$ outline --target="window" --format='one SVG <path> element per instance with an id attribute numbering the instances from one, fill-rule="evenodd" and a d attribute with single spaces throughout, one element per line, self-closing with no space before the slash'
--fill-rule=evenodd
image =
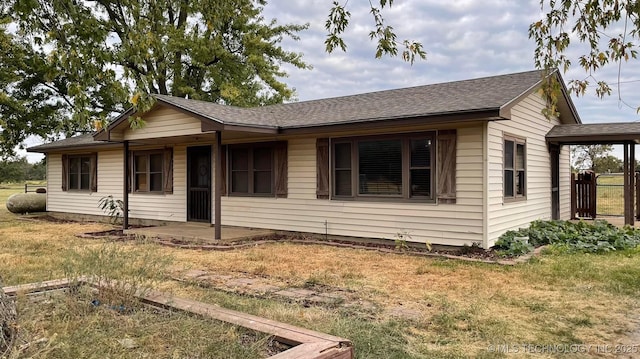
<path id="1" fill-rule="evenodd" d="M 504 196 L 505 200 L 523 198 L 526 196 L 526 170 L 525 166 L 526 150 L 526 143 L 524 139 L 509 136 L 505 136 L 504 141 Z"/>
<path id="2" fill-rule="evenodd" d="M 228 194 L 235 195 L 270 196 L 286 197 L 287 193 L 287 142 L 268 142 L 266 143 L 260 143 L 240 145 L 230 145 L 228 148 L 229 173 L 228 180 L 230 189 Z"/>
<path id="3" fill-rule="evenodd" d="M 168 148 L 129 152 L 129 164 L 127 174 L 127 187 L 129 192 L 163 194 L 173 194 L 173 148 L 167 147 Z"/>
<path id="4" fill-rule="evenodd" d="M 337 198 L 345 197 L 358 198 L 374 197 L 381 198 L 420 199 L 433 200 L 433 174 L 434 153 L 433 149 L 435 133 L 423 133 L 400 136 L 392 136 L 346 139 L 334 140 L 332 161 L 333 165 L 333 196 Z"/>
<path id="5" fill-rule="evenodd" d="M 78 155 L 62 155 L 62 190 L 66 191 L 70 190 L 75 191 L 89 191 L 93 192 L 97 191 L 97 154 L 82 154 Z"/>
<path id="6" fill-rule="evenodd" d="M 133 165 L 134 181 L 134 192 L 163 192 L 163 154 L 162 150 L 157 152 L 136 152 L 134 155 Z"/>

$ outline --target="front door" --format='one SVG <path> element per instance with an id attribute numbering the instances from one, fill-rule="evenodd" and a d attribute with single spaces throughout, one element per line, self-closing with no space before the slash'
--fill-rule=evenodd
<path id="1" fill-rule="evenodd" d="M 556 220 L 560 218 L 560 195 L 559 191 L 560 183 L 560 168 L 559 164 L 560 148 L 558 145 L 551 145 L 550 149 L 551 165 L 551 203 L 552 219 Z"/>
<path id="2" fill-rule="evenodd" d="M 198 147 L 189 147 L 187 150 L 187 220 L 211 223 L 211 146 L 200 146 Z"/>

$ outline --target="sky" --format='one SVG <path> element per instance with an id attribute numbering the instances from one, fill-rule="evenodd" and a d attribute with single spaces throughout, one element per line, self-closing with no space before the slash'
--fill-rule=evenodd
<path id="1" fill-rule="evenodd" d="M 393 26 L 400 44 L 404 39 L 421 42 L 427 54 L 426 60 L 417 60 L 412 66 L 399 57 L 375 59 L 375 43 L 369 40 L 368 34 L 373 28 L 373 20 L 369 10 L 369 2 L 362 0 L 347 1 L 347 8 L 351 13 L 350 25 L 344 36 L 347 46 L 346 53 L 339 50 L 330 54 L 325 52 L 326 31 L 324 25 L 331 6 L 331 0 L 273 0 L 265 6 L 263 15 L 266 20 L 276 19 L 280 23 L 310 24 L 309 29 L 300 33 L 298 41 L 285 38 L 281 44 L 285 50 L 303 53 L 305 61 L 314 67 L 310 70 L 301 70 L 291 66 L 283 66 L 289 76 L 282 80 L 296 91 L 297 99 L 301 101 L 489 76 L 530 70 L 534 69 L 534 42 L 528 38 L 528 26 L 543 17 L 539 0 L 448 0 L 395 0 L 391 8 L 385 8 L 383 14 L 388 25 Z M 573 99 L 583 123 L 640 121 L 640 115 L 635 111 L 640 104 L 640 69 L 637 60 L 622 64 L 620 73 L 617 65 L 608 67 L 595 73 L 595 79 L 609 82 L 614 90 L 611 96 L 601 100 L 591 91 L 585 96 Z M 577 47 L 567 52 L 574 64 L 567 73 L 562 73 L 564 80 L 583 79 L 589 75 L 576 64 L 581 48 Z M 40 158 L 36 154 L 28 156 L 31 162 Z M 621 150 L 617 149 L 614 154 L 621 155 Z M 32 139 L 29 145 L 39 143 Z"/>

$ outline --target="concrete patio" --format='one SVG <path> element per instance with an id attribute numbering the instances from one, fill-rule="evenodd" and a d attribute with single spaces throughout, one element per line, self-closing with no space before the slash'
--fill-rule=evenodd
<path id="1" fill-rule="evenodd" d="M 165 225 L 137 228 L 131 228 L 124 231 L 125 234 L 134 234 L 164 239 L 173 239 L 192 242 L 213 244 L 223 242 L 237 241 L 255 238 L 269 236 L 276 232 L 272 230 L 227 226 L 222 226 L 222 236 L 220 240 L 214 239 L 214 227 L 207 223 L 198 223 L 189 222 L 185 223 L 173 223 Z"/>

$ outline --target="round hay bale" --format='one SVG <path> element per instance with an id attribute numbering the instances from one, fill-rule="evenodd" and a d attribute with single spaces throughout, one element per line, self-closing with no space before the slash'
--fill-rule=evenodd
<path id="1" fill-rule="evenodd" d="M 46 195 L 38 193 L 17 193 L 19 194 L 14 194 L 9 197 L 6 202 L 6 206 L 9 211 L 13 213 L 18 213 L 22 214 L 25 213 L 42 212 L 46 210 Z"/>
<path id="2" fill-rule="evenodd" d="M 3 357 L 11 352 L 16 334 L 16 309 L 15 302 L 4 293 L 0 282 L 0 357 Z"/>

